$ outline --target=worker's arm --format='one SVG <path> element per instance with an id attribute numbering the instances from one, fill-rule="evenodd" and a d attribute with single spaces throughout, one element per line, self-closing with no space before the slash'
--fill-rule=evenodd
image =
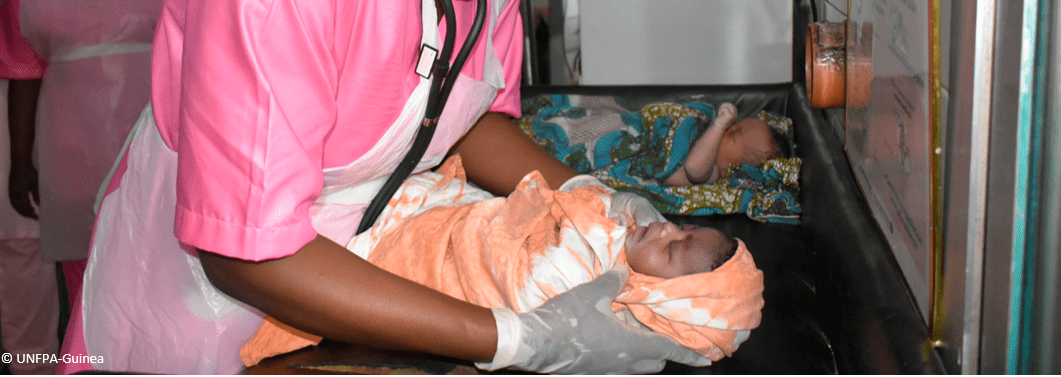
<path id="1" fill-rule="evenodd" d="M 30 201 L 30 195 L 39 205 L 38 173 L 33 164 L 33 148 L 35 136 L 35 122 L 42 79 L 13 79 L 9 81 L 8 98 L 8 109 L 10 141 L 11 148 L 10 153 L 11 164 L 9 174 L 8 194 L 13 208 L 22 216 L 37 220 L 38 216 Z"/>
<path id="2" fill-rule="evenodd" d="M 420 351 L 468 360 L 489 361 L 494 356 L 497 340 L 495 320 L 490 310 L 461 301 L 380 269 L 323 236 L 319 236 L 293 255 L 263 262 L 254 262 L 231 258 L 200 250 L 199 255 L 205 272 L 212 284 L 227 294 L 258 309 L 288 325 L 326 338 L 387 348 Z"/>
<path id="3" fill-rule="evenodd" d="M 468 179 L 492 193 L 503 196 L 512 192 L 524 176 L 534 170 L 540 171 L 552 189 L 558 188 L 565 182 L 579 173 L 546 152 L 519 129 L 508 115 L 502 113 L 488 112 L 450 149 L 450 154 L 460 153 Z"/>
<path id="4" fill-rule="evenodd" d="M 227 294 L 253 306 L 293 327 L 329 338 L 387 348 L 420 351 L 469 360 L 488 361 L 477 365 L 492 370 L 508 367 L 526 371 L 570 373 L 652 373 L 663 369 L 665 359 L 692 365 L 708 365 L 710 361 L 662 335 L 630 327 L 617 321 L 609 305 L 598 305 L 614 299 L 626 282 L 625 269 L 612 271 L 550 299 L 541 306 L 526 313 L 516 314 L 508 309 L 489 310 L 463 302 L 379 269 L 321 235 L 293 255 L 263 262 L 248 262 L 199 250 L 200 260 L 211 283 Z"/>

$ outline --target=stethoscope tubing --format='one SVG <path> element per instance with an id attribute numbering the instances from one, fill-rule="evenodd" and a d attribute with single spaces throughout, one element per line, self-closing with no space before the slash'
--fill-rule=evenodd
<path id="1" fill-rule="evenodd" d="M 420 161 L 429 146 L 440 116 L 459 73 L 480 35 L 486 16 L 486 0 L 477 0 L 476 15 L 468 36 L 450 67 L 449 59 L 455 39 L 456 26 L 454 9 L 451 0 L 441 0 L 445 16 L 447 31 L 442 50 L 432 66 L 431 84 L 425 116 L 411 148 L 367 207 L 355 234 L 360 234 L 372 226 L 393 195 Z"/>

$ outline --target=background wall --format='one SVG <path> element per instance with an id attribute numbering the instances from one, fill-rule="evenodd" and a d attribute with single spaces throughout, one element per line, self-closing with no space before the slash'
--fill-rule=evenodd
<path id="1" fill-rule="evenodd" d="M 792 0 L 626 0 L 619 2 L 611 0 L 580 0 L 579 14 L 581 26 L 582 84 L 594 85 L 645 84 L 744 84 L 788 82 L 792 80 Z"/>

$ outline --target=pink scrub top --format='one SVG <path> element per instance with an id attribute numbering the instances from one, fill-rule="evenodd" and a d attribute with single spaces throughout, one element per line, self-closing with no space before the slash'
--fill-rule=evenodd
<path id="1" fill-rule="evenodd" d="M 152 101 L 157 126 L 164 143 L 179 155 L 175 232 L 182 243 L 232 257 L 255 261 L 291 255 L 319 234 L 311 224 L 310 208 L 321 194 L 324 169 L 346 166 L 373 147 L 395 120 L 421 78 L 413 71 L 419 57 L 422 27 L 420 0 L 330 0 L 299 2 L 290 0 L 180 1 L 165 1 L 154 42 Z M 488 110 L 519 116 L 519 90 L 522 59 L 522 28 L 517 1 L 487 6 L 498 16 L 492 32 L 483 31 L 462 73 L 475 80 L 483 80 L 485 54 L 493 53 L 502 66 L 505 84 Z M 458 31 L 453 55 L 465 39 L 476 9 L 474 1 L 454 0 Z M 493 52 L 487 49 L 486 39 L 492 37 Z M 440 41 L 445 33 L 445 22 L 440 24 Z"/>
<path id="2" fill-rule="evenodd" d="M 364 204 L 375 193 L 371 185 L 392 171 L 409 145 L 422 116 L 428 83 L 413 71 L 420 43 L 438 41 L 433 0 L 227 0 L 166 0 L 159 22 L 152 56 L 152 106 L 144 109 L 101 202 L 79 306 L 74 308 L 63 353 L 103 357 L 92 365 L 61 365 L 62 372 L 92 369 L 188 374 L 237 373 L 241 365 L 238 350 L 262 322 L 262 313 L 217 291 L 206 278 L 193 246 L 252 261 L 291 255 L 319 233 L 345 245 L 335 229 L 355 230 Z M 517 114 L 522 42 L 518 1 L 490 1 L 488 21 L 443 113 L 434 140 L 417 169 L 426 169 L 441 162 L 446 150 L 487 110 Z M 462 36 L 472 16 L 468 0 L 456 0 Z"/>

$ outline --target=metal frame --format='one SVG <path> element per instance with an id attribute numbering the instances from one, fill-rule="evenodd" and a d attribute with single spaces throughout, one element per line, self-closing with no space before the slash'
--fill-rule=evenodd
<path id="1" fill-rule="evenodd" d="M 1018 192 L 1016 188 L 1018 162 L 1025 157 L 1018 154 L 1018 126 L 1020 115 L 1020 66 L 1022 44 L 1011 42 L 1022 40 L 1023 8 L 1014 4 L 998 2 L 990 12 L 996 28 L 992 40 L 995 55 L 986 64 L 991 64 L 991 70 L 986 72 L 993 82 L 987 89 L 992 91 L 990 128 L 990 162 L 986 184 L 988 189 L 985 224 L 981 231 L 986 234 L 984 248 L 979 251 L 983 258 L 981 287 L 982 296 L 972 298 L 982 300 L 977 307 L 970 306 L 967 315 L 979 312 L 981 321 L 976 328 L 967 328 L 966 335 L 978 348 L 967 347 L 967 360 L 977 362 L 973 365 L 962 365 L 965 371 L 993 374 L 1005 374 L 1014 354 L 1010 353 L 1008 341 L 1011 336 L 1010 320 L 1014 314 L 1011 310 L 1012 290 L 1014 278 L 1016 238 L 1022 230 L 1014 223 Z"/>
<path id="2" fill-rule="evenodd" d="M 1061 218 L 1061 167 L 1061 151 L 1056 148 L 1061 138 L 1061 71 L 1047 69 L 1044 78 L 1044 115 L 1041 139 L 1042 153 L 1041 157 L 1040 194 L 1038 199 L 1037 220 L 1031 225 L 1036 227 L 1037 239 L 1034 251 L 1039 258 L 1034 268 L 1033 289 L 1038 317 L 1031 325 L 1031 343 L 1033 351 L 1028 356 L 1033 359 L 1026 372 L 1033 374 L 1061 374 L 1061 361 L 1056 356 L 1061 350 L 1061 327 L 1056 318 L 1061 312 L 1061 289 L 1057 284 L 1061 279 L 1061 235 L 1059 229 Z M 1056 0 L 1048 3 L 1041 14 L 1050 18 L 1045 23 L 1045 67 L 1052 67 L 1061 62 L 1061 5 Z"/>
<path id="3" fill-rule="evenodd" d="M 949 373 L 958 373 L 958 366 L 962 364 L 962 353 L 965 313 L 964 303 L 966 280 L 967 237 L 969 216 L 971 127 L 973 123 L 972 105 L 974 101 L 973 94 L 976 53 L 974 48 L 976 39 L 976 4 L 971 2 L 954 2 L 952 12 L 950 62 L 949 79 L 951 92 L 948 101 L 943 143 L 943 184 L 947 195 L 943 198 L 944 216 L 942 233 L 943 237 L 943 296 L 942 317 L 950 320 L 934 326 L 942 329 L 935 345 Z"/>
<path id="4" fill-rule="evenodd" d="M 1055 0 L 1026 0 L 1018 2 L 983 0 L 975 2 L 954 1 L 952 6 L 950 94 L 944 144 L 944 246 L 942 311 L 945 321 L 935 345 L 951 373 L 976 374 L 1055 373 L 1061 365 L 1054 361 L 1061 332 L 1054 319 L 1061 308 L 1061 297 L 1055 283 L 1061 274 L 1061 240 L 1056 224 L 1061 215 L 1061 198 L 1056 194 L 1061 187 L 1061 153 L 1054 148 L 1061 137 L 1057 125 L 1061 103 L 1060 75 L 1049 68 L 1049 62 L 1061 61 L 1061 49 L 1053 39 L 1061 21 Z M 1031 105 L 1046 98 L 1044 115 Z M 1045 60 L 1032 55 L 1047 53 Z M 1037 33 L 1053 33 L 1045 39 Z M 1047 51 L 1035 44 L 1048 44 Z M 1052 16 L 1047 23 L 1038 18 Z M 1041 145 L 1041 156 L 1033 146 Z M 1023 285 L 1035 283 L 1034 290 Z"/>
<path id="5" fill-rule="evenodd" d="M 1022 211 L 1027 207 L 1025 193 L 1029 155 L 1028 124 L 1021 126 L 1021 65 L 1021 53 L 1027 48 L 1018 42 L 1024 37 L 1024 7 L 996 0 L 982 0 L 974 3 L 953 2 L 951 80 L 952 86 L 945 152 L 946 220 L 944 227 L 944 281 L 945 322 L 939 346 L 946 364 L 954 366 L 952 372 L 967 374 L 1012 374 L 1017 355 L 1011 341 L 1016 334 L 1013 319 L 1021 313 L 1013 301 L 1020 301 L 1019 281 L 1022 271 L 1025 223 Z"/>
<path id="6" fill-rule="evenodd" d="M 523 77 L 523 85 L 535 85 L 540 83 L 540 79 L 535 75 L 538 71 L 537 54 L 538 54 L 534 24 L 534 13 L 532 4 L 532 0 L 520 0 L 520 9 L 524 32 Z"/>

